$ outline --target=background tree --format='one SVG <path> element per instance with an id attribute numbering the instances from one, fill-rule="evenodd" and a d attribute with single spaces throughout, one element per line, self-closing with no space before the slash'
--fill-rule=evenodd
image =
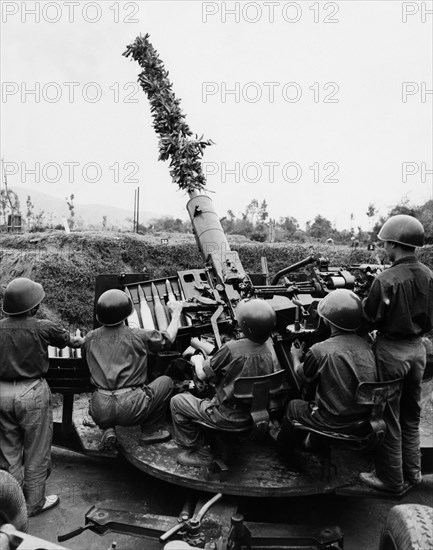
<path id="1" fill-rule="evenodd" d="M 26 203 L 27 211 L 26 215 L 27 225 L 29 229 L 31 225 L 31 223 L 34 219 L 34 214 L 33 209 L 34 211 L 34 206 L 32 202 L 31 201 L 31 197 L 29 194 L 27 197 Z"/>
<path id="2" fill-rule="evenodd" d="M 19 214 L 20 210 L 20 203 L 18 195 L 10 188 L 5 188 L 0 191 L 0 207 L 4 225 L 7 225 L 7 217 L 9 214 L 13 216 Z"/>
<path id="3" fill-rule="evenodd" d="M 261 204 L 258 211 L 258 218 L 259 222 L 264 223 L 265 223 L 269 216 L 269 214 L 267 210 L 268 206 L 268 205 L 265 199 L 264 199 Z"/>
<path id="4" fill-rule="evenodd" d="M 289 216 L 280 218 L 278 225 L 280 228 L 284 230 L 289 238 L 294 236 L 295 234 L 299 229 L 299 224 L 297 220 L 293 217 L 287 217 Z"/>
<path id="5" fill-rule="evenodd" d="M 385 222 L 387 218 L 388 217 L 382 216 L 376 221 L 376 222 L 373 227 L 371 232 L 371 236 L 372 240 L 377 240 L 377 236 L 381 228 Z"/>
<path id="6" fill-rule="evenodd" d="M 425 234 L 425 242 L 428 244 L 433 244 L 433 200 L 430 200 L 420 207 L 417 214 L 419 219 L 424 226 Z"/>
<path id="7" fill-rule="evenodd" d="M 247 206 L 245 212 L 245 218 L 254 226 L 256 222 L 258 214 L 259 214 L 259 205 L 258 200 L 254 198 L 251 201 Z"/>
<path id="8" fill-rule="evenodd" d="M 313 223 L 309 225 L 309 228 L 307 232 L 308 235 L 315 238 L 329 238 L 332 234 L 332 226 L 331 222 L 327 219 L 320 215 L 317 215 L 315 218 Z"/>
<path id="9" fill-rule="evenodd" d="M 13 216 L 19 214 L 20 210 L 20 204 L 18 195 L 14 191 L 8 187 L 7 177 L 6 172 L 4 168 L 4 159 L 2 159 L 2 177 L 4 185 L 4 189 L 1 189 L 0 194 L 0 205 L 3 218 L 4 225 L 7 225 L 6 215 L 10 213 L 12 217 L 12 225 L 13 223 Z"/>
<path id="10" fill-rule="evenodd" d="M 160 232 L 186 233 L 190 231 L 190 224 L 181 220 L 180 218 L 175 218 L 171 216 L 164 216 L 157 219 L 152 220 L 152 227 L 153 231 Z"/>
<path id="11" fill-rule="evenodd" d="M 372 229 L 373 220 L 376 215 L 378 211 L 376 207 L 375 207 L 373 203 L 370 203 L 368 206 L 366 214 L 369 219 L 369 230 L 371 233 Z"/>
<path id="12" fill-rule="evenodd" d="M 75 206 L 73 203 L 74 197 L 75 199 L 74 194 L 71 194 L 69 200 L 67 196 L 66 199 L 70 214 L 68 220 L 69 227 L 72 231 L 73 230 L 75 223 Z"/>
<path id="13" fill-rule="evenodd" d="M 3 225 L 6 226 L 7 222 L 6 217 L 8 205 L 9 204 L 6 196 L 6 192 L 3 188 L 0 191 L 0 208 L 3 221 Z"/>
<path id="14" fill-rule="evenodd" d="M 419 207 L 411 205 L 409 199 L 405 197 L 395 206 L 390 210 L 388 217 L 400 214 L 404 214 L 412 216 L 416 218 L 418 213 Z"/>
<path id="15" fill-rule="evenodd" d="M 33 226 L 34 231 L 44 231 L 46 227 L 45 220 L 45 214 L 43 210 L 39 210 L 38 214 L 35 215 L 34 220 L 34 228 Z"/>
<path id="16" fill-rule="evenodd" d="M 233 229 L 236 218 L 232 210 L 229 209 L 227 212 L 227 216 L 222 217 L 220 220 L 221 225 L 226 234 L 229 234 L 233 232 Z"/>
<path id="17" fill-rule="evenodd" d="M 354 221 L 354 213 L 351 213 L 350 216 L 350 226 L 351 224 L 350 230 L 351 236 L 354 236 L 354 229 L 353 225 Z"/>
<path id="18" fill-rule="evenodd" d="M 242 219 L 236 219 L 234 224 L 233 227 L 232 233 L 242 235 L 249 238 L 254 230 L 254 226 L 246 217 L 244 213 L 241 218 Z"/>

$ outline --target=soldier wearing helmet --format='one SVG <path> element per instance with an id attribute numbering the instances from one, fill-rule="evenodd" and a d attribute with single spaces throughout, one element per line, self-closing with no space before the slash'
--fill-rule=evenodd
<path id="1" fill-rule="evenodd" d="M 198 380 L 209 380 L 215 386 L 215 395 L 210 399 L 200 399 L 189 393 L 182 393 L 173 397 L 170 404 L 173 422 L 175 440 L 182 449 L 177 458 L 178 464 L 201 467 L 210 464 L 213 458 L 210 449 L 205 446 L 204 432 L 196 422 L 204 422 L 218 428 L 230 429 L 246 426 L 251 422 L 249 411 L 238 408 L 235 404 L 233 393 L 235 380 L 241 377 L 263 375 L 281 370 L 271 342 L 270 336 L 275 325 L 276 317 L 274 310 L 265 300 L 258 299 L 242 300 L 235 309 L 239 326 L 246 338 L 227 342 L 211 357 L 205 358 L 195 354 L 191 359 L 195 367 Z"/>
<path id="2" fill-rule="evenodd" d="M 415 258 L 415 247 L 422 247 L 424 240 L 424 230 L 422 224 L 414 217 L 407 215 L 394 215 L 387 220 L 377 236 L 384 242 L 385 249 L 392 263 L 391 267 L 377 275 L 363 304 L 365 317 L 370 321 L 372 330 L 378 330 L 374 347 L 379 377 L 382 381 L 403 378 L 401 396 L 396 398 L 385 410 L 387 429 L 384 442 L 376 452 L 376 472 L 361 473 L 361 480 L 369 486 L 382 491 L 401 492 L 405 483 L 414 484 L 421 482 L 419 427 L 420 413 L 421 383 L 426 362 L 426 353 L 421 336 L 433 329 L 433 272 Z"/>
<path id="3" fill-rule="evenodd" d="M 320 430 L 342 433 L 354 433 L 359 425 L 359 421 L 367 420 L 370 411 L 356 403 L 355 396 L 358 385 L 363 382 L 376 382 L 376 369 L 373 351 L 367 341 L 356 334 L 362 318 L 362 307 L 360 299 L 351 291 L 343 289 L 333 291 L 320 301 L 317 312 L 332 334 L 327 340 L 314 344 L 307 352 L 302 363 L 303 346 L 294 347 L 292 351 L 295 371 L 304 394 L 314 389 L 314 399 L 310 401 L 297 399 L 290 402 L 277 439 L 278 445 L 283 454 L 290 456 L 295 445 L 300 442 L 303 433 L 294 429 L 292 420 L 296 420 L 303 425 Z"/>
<path id="4" fill-rule="evenodd" d="M 132 312 L 133 306 L 131 299 L 122 290 L 112 289 L 105 292 L 99 297 L 96 307 L 96 317 L 102 326 L 88 333 L 84 339 L 83 354 L 87 361 L 91 375 L 92 382 L 96 389 L 91 398 L 89 412 L 95 422 L 104 430 L 100 446 L 107 449 L 114 447 L 116 442 L 115 426 L 141 425 L 141 433 L 140 444 L 156 443 L 170 438 L 169 432 L 163 429 L 165 416 L 173 388 L 172 380 L 167 376 L 161 376 L 148 384 L 147 369 L 148 352 L 157 352 L 168 348 L 176 338 L 183 303 L 178 302 L 168 303 L 169 307 L 172 312 L 172 319 L 166 331 L 148 330 L 126 326 L 125 321 Z"/>
<path id="5" fill-rule="evenodd" d="M 46 481 L 51 468 L 51 446 L 53 426 L 51 395 L 49 387 L 44 377 L 49 368 L 48 345 L 62 348 L 66 346 L 80 347 L 83 341 L 81 337 L 70 336 L 68 332 L 50 321 L 38 319 L 34 317 L 45 295 L 42 285 L 27 278 L 21 277 L 13 280 L 8 284 L 4 292 L 2 309 L 6 317 L 0 320 L 0 469 L 7 471 L 15 477 L 23 489 L 29 516 L 33 516 L 52 508 L 61 501 L 57 495 L 46 495 Z"/>

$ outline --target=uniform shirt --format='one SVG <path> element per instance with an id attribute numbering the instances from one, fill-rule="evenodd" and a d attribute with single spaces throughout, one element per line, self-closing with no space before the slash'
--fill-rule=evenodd
<path id="1" fill-rule="evenodd" d="M 408 338 L 422 335 L 433 328 L 433 274 L 430 269 L 420 262 L 413 256 L 409 256 L 394 262 L 390 267 L 375 277 L 369 293 L 363 304 L 365 314 L 379 332 L 385 336 L 389 336 L 393 338 Z"/>
<path id="2" fill-rule="evenodd" d="M 70 337 L 68 332 L 51 321 L 37 319 L 30 316 L 11 316 L 0 320 L 0 380 L 9 381 L 42 377 L 49 369 L 48 350 L 49 345 L 63 348 L 70 343 Z"/>
<path id="3" fill-rule="evenodd" d="M 315 405 L 319 408 L 317 414 L 325 419 L 339 417 L 339 421 L 352 421 L 363 418 L 368 414 L 370 409 L 362 405 L 357 405 L 355 401 L 356 389 L 361 382 L 377 382 L 375 359 L 371 346 L 362 338 L 352 333 L 338 333 L 324 341 L 313 345 L 307 353 L 304 361 L 298 372 L 301 383 L 316 383 Z"/>
<path id="4" fill-rule="evenodd" d="M 100 389 L 113 390 L 127 387 L 142 386 L 147 382 L 147 359 L 149 352 L 156 352 L 167 348 L 170 344 L 168 332 L 150 331 L 129 327 L 123 324 L 112 327 L 103 326 L 88 333 L 85 337 L 82 352 L 87 361 L 89 368 L 93 385 Z"/>
<path id="5" fill-rule="evenodd" d="M 204 362 L 203 367 L 205 373 L 208 379 L 215 383 L 216 394 L 212 402 L 216 404 L 233 405 L 234 401 L 233 393 L 235 380 L 241 377 L 249 377 L 269 374 L 281 370 L 274 350 L 270 339 L 261 344 L 253 342 L 245 338 L 240 340 L 230 341 L 224 345 L 208 360 Z"/>

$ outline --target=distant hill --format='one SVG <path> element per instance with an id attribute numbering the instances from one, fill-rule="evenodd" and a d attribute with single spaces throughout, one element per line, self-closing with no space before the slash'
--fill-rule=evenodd
<path id="1" fill-rule="evenodd" d="M 77 225 L 102 227 L 103 216 L 107 216 L 107 227 L 115 226 L 121 228 L 127 228 L 131 226 L 131 222 L 126 220 L 134 218 L 132 210 L 125 209 L 101 204 L 84 204 L 74 201 L 75 207 L 75 216 Z M 69 212 L 66 200 L 43 193 L 33 189 L 30 191 L 24 187 L 14 186 L 12 189 L 18 194 L 20 201 L 22 215 L 25 217 L 27 196 L 31 195 L 31 200 L 34 206 L 33 212 L 36 216 L 40 211 L 44 211 L 45 219 L 46 223 L 61 224 L 63 217 L 69 218 Z M 139 222 L 145 225 L 149 223 L 151 219 L 161 217 L 161 214 L 143 211 L 139 215 Z"/>

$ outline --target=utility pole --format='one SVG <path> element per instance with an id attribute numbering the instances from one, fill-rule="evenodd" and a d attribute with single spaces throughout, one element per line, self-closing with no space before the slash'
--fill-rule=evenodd
<path id="1" fill-rule="evenodd" d="M 137 191 L 135 188 L 134 193 L 134 201 L 133 220 L 133 231 L 135 234 L 136 230 L 136 211 L 137 205 L 136 207 L 137 201 Z"/>
<path id="2" fill-rule="evenodd" d="M 136 230 L 137 234 L 139 230 L 139 208 L 140 202 L 139 193 L 140 191 L 138 186 L 137 189 L 137 204 L 136 221 Z"/>
<path id="3" fill-rule="evenodd" d="M 137 187 L 134 191 L 134 210 L 133 227 L 133 231 L 134 233 L 138 233 L 139 227 L 139 187 Z"/>

